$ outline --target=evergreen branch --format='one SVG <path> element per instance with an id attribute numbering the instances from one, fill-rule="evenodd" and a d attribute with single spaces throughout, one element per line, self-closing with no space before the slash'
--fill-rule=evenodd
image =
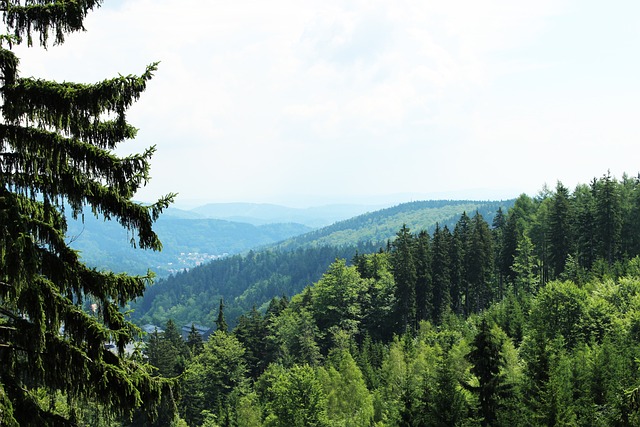
<path id="1" fill-rule="evenodd" d="M 0 379 L 9 392 L 14 409 L 13 414 L 6 414 L 10 416 L 13 415 L 13 419 L 2 419 L 3 425 L 12 425 L 8 422 L 13 421 L 18 425 L 33 425 L 46 426 L 77 427 L 76 424 L 57 414 L 44 410 L 32 395 L 26 388 L 20 386 L 14 378 L 9 378 L 3 375 Z"/>
<path id="2" fill-rule="evenodd" d="M 2 73 L 1 77 L 4 82 L 5 86 L 15 84 L 16 77 L 17 73 L 17 69 L 19 61 L 15 54 L 9 50 L 0 48 L 0 72 Z"/>
<path id="3" fill-rule="evenodd" d="M 21 39 L 26 35 L 28 46 L 33 45 L 32 33 L 35 32 L 40 34 L 40 43 L 43 47 L 47 47 L 48 40 L 50 31 L 55 35 L 54 44 L 63 44 L 66 33 L 84 30 L 83 21 L 89 11 L 101 5 L 102 0 L 59 0 L 57 1 L 45 1 L 34 4 L 18 5 L 5 2 L 6 7 L 1 9 L 4 13 L 7 27 L 13 30 L 16 38 Z"/>
<path id="4" fill-rule="evenodd" d="M 71 168 L 91 178 L 104 180 L 105 184 L 117 189 L 125 197 L 129 197 L 148 180 L 149 160 L 155 151 L 155 147 L 151 147 L 143 153 L 120 158 L 106 150 L 73 138 L 64 138 L 55 133 L 37 129 L 6 125 L 0 125 L 0 139 L 4 141 L 13 151 L 2 153 L 0 167 L 4 170 L 19 171 L 28 174 L 47 174 L 54 180 L 63 173 L 68 173 Z"/>
<path id="5" fill-rule="evenodd" d="M 153 204 L 146 206 L 133 202 L 113 188 L 108 187 L 90 179 L 78 172 L 59 175 L 53 181 L 49 175 L 43 174 L 37 175 L 21 173 L 9 173 L 0 171 L 0 179 L 6 186 L 22 193 L 31 195 L 42 194 L 50 198 L 61 197 L 68 201 L 76 215 L 80 213 L 83 205 L 90 205 L 95 213 L 103 215 L 107 220 L 114 216 L 122 226 L 133 232 L 137 233 L 137 242 L 140 247 L 160 250 L 162 246 L 156 234 L 152 229 L 152 224 L 159 216 L 173 201 L 177 194 L 171 193 L 163 197 Z"/>
<path id="6" fill-rule="evenodd" d="M 3 89 L 5 100 L 3 113 L 6 120 L 12 123 L 19 123 L 22 119 L 37 123 L 42 127 L 48 126 L 57 129 L 70 131 L 78 124 L 86 126 L 91 123 L 99 120 L 103 114 L 115 113 L 120 121 L 124 121 L 124 113 L 139 97 L 146 88 L 146 84 L 152 77 L 157 68 L 157 62 L 148 66 L 144 73 L 140 76 L 128 75 L 106 80 L 93 84 L 70 83 L 66 82 L 60 83 L 40 79 L 26 78 L 17 79 L 14 85 L 6 85 Z"/>

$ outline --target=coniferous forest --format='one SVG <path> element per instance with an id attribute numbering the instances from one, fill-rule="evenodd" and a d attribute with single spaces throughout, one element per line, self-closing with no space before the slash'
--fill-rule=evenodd
<path id="1" fill-rule="evenodd" d="M 87 267 L 68 245 L 65 213 L 80 217 L 86 208 L 98 217 L 116 221 L 130 233 L 133 245 L 158 251 L 162 246 L 152 225 L 175 197 L 172 193 L 149 205 L 133 201 L 136 191 L 147 184 L 153 148 L 123 158 L 113 152 L 120 144 L 135 137 L 137 130 L 127 122 L 126 111 L 142 95 L 158 66 L 151 63 L 140 76 L 126 75 L 89 85 L 21 77 L 14 46 L 62 44 L 68 34 L 82 30 L 86 15 L 101 4 L 100 0 L 8 1 L 1 3 L 5 32 L 0 35 L 0 92 L 3 101 L 0 128 L 0 426 L 294 426 L 640 426 L 640 177 L 615 177 L 608 173 L 571 190 L 560 183 L 532 197 L 522 194 L 509 209 L 498 210 L 489 223 L 479 210 L 463 213 L 452 225 L 438 223 L 432 231 L 399 227 L 394 238 L 376 248 L 335 260 L 301 290 L 272 298 L 269 303 L 246 311 L 229 323 L 224 299 L 206 302 L 215 307 L 215 330 L 204 337 L 194 323 L 185 334 L 172 319 L 145 336 L 125 312 L 131 302 L 142 296 L 154 277 L 111 273 Z"/>
<path id="2" fill-rule="evenodd" d="M 520 196 L 510 210 L 497 214 L 490 225 L 479 213 L 463 213 L 453 228 L 437 226 L 432 233 L 402 227 L 393 240 L 375 252 L 335 260 L 319 280 L 292 297 L 274 298 L 264 312 L 254 309 L 242 315 L 233 330 L 225 322 L 223 300 L 219 303 L 215 331 L 205 342 L 194 328 L 186 339 L 181 339 L 175 323 L 168 321 L 163 333 L 152 333 L 144 351 L 160 376 L 174 378 L 178 417 L 186 425 L 257 426 L 325 426 L 579 425 L 584 426 L 639 425 L 640 376 L 637 363 L 640 292 L 640 215 L 640 180 L 624 176 L 620 181 L 608 174 L 570 191 L 559 182 L 554 190 L 543 189 L 536 197 Z"/>

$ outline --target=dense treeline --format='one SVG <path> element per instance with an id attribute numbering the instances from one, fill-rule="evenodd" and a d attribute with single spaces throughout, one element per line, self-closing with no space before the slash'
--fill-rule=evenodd
<path id="1" fill-rule="evenodd" d="M 352 266 L 343 259 L 336 260 L 316 283 L 290 299 L 274 298 L 264 312 L 254 309 L 242 316 L 234 330 L 227 330 L 222 303 L 217 314 L 218 329 L 203 345 L 194 329 L 188 341 L 174 340 L 176 358 L 157 364 L 160 374 L 177 378 L 179 387 L 177 424 L 196 426 L 476 426 L 564 425 L 587 426 L 631 426 L 640 424 L 640 375 L 637 357 L 640 347 L 640 259 L 637 246 L 640 199 L 640 181 L 626 177 L 619 181 L 607 175 L 570 193 L 560 182 L 554 191 L 543 191 L 535 199 L 522 195 L 508 212 L 497 215 L 490 226 L 479 213 L 461 215 L 453 229 L 438 226 L 432 235 L 403 227 L 382 251 L 356 255 Z M 149 360 L 157 360 L 153 345 L 146 347 Z M 166 343 L 174 333 L 165 333 L 153 339 Z"/>

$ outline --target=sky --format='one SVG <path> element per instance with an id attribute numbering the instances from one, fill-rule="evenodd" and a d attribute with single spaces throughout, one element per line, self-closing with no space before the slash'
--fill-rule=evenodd
<path id="1" fill-rule="evenodd" d="M 640 4 L 637 0 L 606 2 L 591 0 L 486 1 L 379 0 L 237 0 L 232 2 L 191 0 L 107 0 L 85 20 L 86 32 L 70 34 L 64 44 L 47 49 L 18 47 L 21 76 L 91 83 L 119 75 L 141 74 L 149 63 L 160 61 L 159 68 L 144 94 L 127 115 L 130 123 L 140 129 L 137 138 L 122 145 L 120 153 L 137 152 L 156 144 L 150 183 L 136 194 L 136 199 L 150 202 L 169 192 L 179 193 L 175 206 L 186 207 L 211 202 L 277 203 L 297 207 L 337 203 L 370 203 L 432 199 L 506 199 L 525 193 L 533 196 L 546 185 L 553 188 L 559 180 L 569 189 L 609 172 L 617 178 L 640 173 Z"/>

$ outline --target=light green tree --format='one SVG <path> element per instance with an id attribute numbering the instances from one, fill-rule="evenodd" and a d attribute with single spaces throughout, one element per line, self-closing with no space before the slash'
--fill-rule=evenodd
<path id="1" fill-rule="evenodd" d="M 539 283 L 539 279 L 535 272 L 538 265 L 537 259 L 534 253 L 534 247 L 528 235 L 524 233 L 518 242 L 515 255 L 511 267 L 512 272 L 514 273 L 513 286 L 514 293 L 516 297 L 522 294 L 527 295 L 536 289 L 536 284 Z"/>
<path id="2" fill-rule="evenodd" d="M 271 399 L 266 403 L 267 416 L 265 422 L 265 426 L 280 427 L 329 427 L 326 411 L 327 399 L 321 384 L 317 377 L 314 369 L 308 365 L 296 365 L 288 370 L 280 370 L 273 379 L 268 391 Z"/>
<path id="3" fill-rule="evenodd" d="M 357 334 L 362 316 L 362 308 L 360 302 L 361 294 L 366 292 L 367 283 L 362 279 L 355 266 L 347 266 L 345 259 L 339 259 L 334 262 L 323 276 L 312 288 L 312 299 L 313 315 L 320 331 L 330 331 L 337 328 L 347 331 L 352 337 Z M 328 347 L 328 336 L 324 341 L 325 347 Z"/>
<path id="4" fill-rule="evenodd" d="M 373 399 L 367 387 L 361 371 L 348 351 L 341 349 L 336 351 L 330 358 L 334 362 L 326 368 L 320 368 L 318 374 L 324 388 L 327 399 L 327 415 L 332 425 L 336 427 L 365 427 L 370 426 L 374 416 Z"/>

